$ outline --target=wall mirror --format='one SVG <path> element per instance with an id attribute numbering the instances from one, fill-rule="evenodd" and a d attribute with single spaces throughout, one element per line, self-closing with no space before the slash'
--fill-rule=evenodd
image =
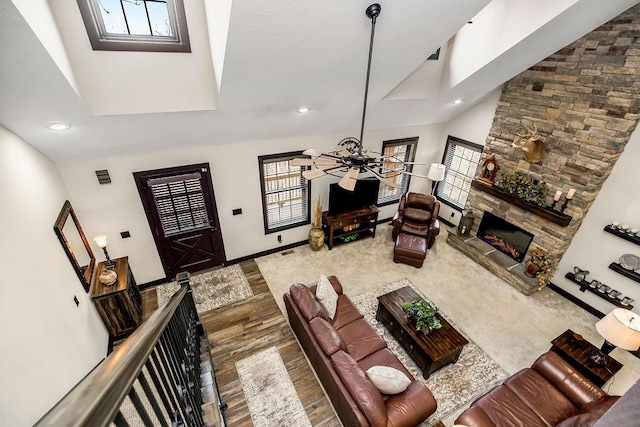
<path id="1" fill-rule="evenodd" d="M 64 204 L 60 213 L 54 225 L 54 230 L 60 241 L 86 292 L 89 292 L 95 261 L 95 257 L 91 249 L 76 215 L 68 199 Z"/>

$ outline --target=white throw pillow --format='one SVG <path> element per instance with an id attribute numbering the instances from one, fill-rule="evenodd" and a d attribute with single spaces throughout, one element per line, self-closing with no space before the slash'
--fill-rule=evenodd
<path id="1" fill-rule="evenodd" d="M 367 375 L 380 392 L 386 394 L 397 394 L 406 390 L 411 383 L 411 381 L 403 372 L 391 367 L 383 366 L 373 366 L 366 371 Z"/>
<path id="2" fill-rule="evenodd" d="M 338 294 L 337 294 L 329 280 L 324 275 L 320 275 L 320 277 L 317 283 L 316 293 L 316 297 L 323 306 L 327 312 L 330 318 L 333 319 L 335 315 L 337 307 Z"/>

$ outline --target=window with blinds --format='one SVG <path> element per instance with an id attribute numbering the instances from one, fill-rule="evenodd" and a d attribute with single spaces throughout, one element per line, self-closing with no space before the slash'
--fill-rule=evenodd
<path id="1" fill-rule="evenodd" d="M 274 232 L 310 223 L 310 182 L 303 177 L 302 173 L 307 167 L 291 166 L 291 159 L 303 157 L 302 152 L 294 152 L 265 156 L 259 156 L 259 162 L 263 203 L 265 234 Z"/>
<path id="2" fill-rule="evenodd" d="M 436 193 L 439 200 L 457 209 L 462 210 L 465 206 L 473 178 L 474 178 L 483 149 L 483 146 L 449 136 L 447 142 L 443 159 L 443 163 L 446 167 L 445 178 L 438 183 Z"/>
<path id="3" fill-rule="evenodd" d="M 414 162 L 418 140 L 418 137 L 387 141 L 383 141 L 382 155 L 387 156 L 379 173 L 401 186 L 398 188 L 394 188 L 381 183 L 378 196 L 377 205 L 382 206 L 398 202 L 402 194 L 405 194 L 408 190 L 411 176 L 397 173 L 403 167 L 402 162 Z M 407 165 L 406 171 L 412 172 L 412 165 Z"/>
<path id="4" fill-rule="evenodd" d="M 201 173 L 193 173 L 182 175 L 147 180 L 148 185 L 151 190 L 163 231 L 165 237 L 182 232 L 209 227 L 210 219 L 207 211 L 201 183 Z"/>

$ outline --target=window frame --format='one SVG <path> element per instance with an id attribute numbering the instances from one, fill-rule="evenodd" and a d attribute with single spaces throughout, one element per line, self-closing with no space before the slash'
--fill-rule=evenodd
<path id="1" fill-rule="evenodd" d="M 447 162 L 448 153 L 452 145 L 458 145 L 463 147 L 480 153 L 476 166 L 473 170 L 472 176 L 464 175 L 472 181 L 475 177 L 484 150 L 484 146 L 449 135 L 447 141 L 442 158 L 442 162 L 446 167 L 445 176 L 443 180 L 437 183 L 434 193 L 439 201 L 462 213 L 466 205 L 466 199 L 464 206 L 460 207 L 453 202 L 439 195 L 446 182 L 446 179 L 451 170 L 451 164 Z M 468 196 L 469 192 L 467 192 L 467 200 Z"/>
<path id="2" fill-rule="evenodd" d="M 389 147 L 400 146 L 406 145 L 411 147 L 405 156 L 404 162 L 414 162 L 415 160 L 419 139 L 418 135 L 414 137 L 405 138 L 383 141 L 381 154 L 384 155 L 385 149 Z M 380 191 L 376 202 L 376 206 L 380 207 L 398 203 L 400 200 L 401 196 L 407 192 L 409 188 L 411 179 L 411 175 L 404 174 L 401 187 L 399 190 L 398 194 L 391 196 L 386 196 L 384 201 L 380 201 Z M 413 164 L 407 166 L 406 172 L 413 172 Z M 380 186 L 381 190 L 385 184 L 381 182 Z"/>
<path id="3" fill-rule="evenodd" d="M 447 138 L 447 144 L 444 149 L 444 153 L 442 155 L 442 164 L 446 166 L 444 179 L 436 184 L 435 192 L 434 193 L 440 202 L 451 207 L 459 212 L 463 211 L 467 204 L 467 201 L 471 187 L 467 193 L 467 198 L 465 199 L 464 206 L 461 207 L 449 200 L 440 196 L 440 191 L 445 184 L 449 173 L 451 170 L 451 164 L 447 160 L 449 149 L 453 143 L 455 145 L 459 145 L 463 147 L 479 153 L 478 159 L 472 175 L 463 175 L 471 180 L 472 182 L 475 177 L 484 151 L 484 145 L 482 145 L 449 135 Z"/>
<path id="4" fill-rule="evenodd" d="M 191 53 L 190 42 L 183 0 L 166 0 L 173 36 L 135 35 L 110 33 L 106 32 L 104 22 L 99 9 L 98 0 L 77 0 L 89 39 L 93 50 L 122 51 L 161 52 L 176 52 Z"/>
<path id="5" fill-rule="evenodd" d="M 311 223 L 311 180 L 305 179 L 302 175 L 302 171 L 307 170 L 309 167 L 301 166 L 300 174 L 301 178 L 306 184 L 306 213 L 305 218 L 293 223 L 271 228 L 269 228 L 268 217 L 267 196 L 265 182 L 264 163 L 274 163 L 280 161 L 289 161 L 295 158 L 307 158 L 310 156 L 304 156 L 302 151 L 289 152 L 258 156 L 258 162 L 260 178 L 260 185 L 262 201 L 263 216 L 263 220 L 265 235 L 309 224 Z"/>

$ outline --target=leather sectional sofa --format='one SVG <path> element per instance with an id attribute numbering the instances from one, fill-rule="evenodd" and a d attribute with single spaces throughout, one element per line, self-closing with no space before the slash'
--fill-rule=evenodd
<path id="1" fill-rule="evenodd" d="M 509 378 L 502 384 L 478 399 L 455 420 L 456 424 L 472 427 L 494 427 L 511 426 L 544 427 L 554 426 L 561 427 L 592 427 L 617 400 L 620 396 L 610 396 L 579 373 L 557 354 L 550 351 L 539 357 L 530 368 L 525 368 Z"/>
<path id="2" fill-rule="evenodd" d="M 342 294 L 342 286 L 334 275 L 329 280 L 338 295 L 337 308 L 334 318 L 330 319 L 325 309 L 315 297 L 316 285 L 295 284 L 283 295 L 291 326 L 331 401 L 336 412 L 345 426 L 416 426 L 436 411 L 436 401 L 427 387 L 415 379 L 389 350 L 385 342 L 368 323 L 346 295 Z M 403 372 L 412 381 L 405 391 L 395 395 L 387 395 L 380 393 L 364 372 L 372 366 L 389 366 Z"/>

